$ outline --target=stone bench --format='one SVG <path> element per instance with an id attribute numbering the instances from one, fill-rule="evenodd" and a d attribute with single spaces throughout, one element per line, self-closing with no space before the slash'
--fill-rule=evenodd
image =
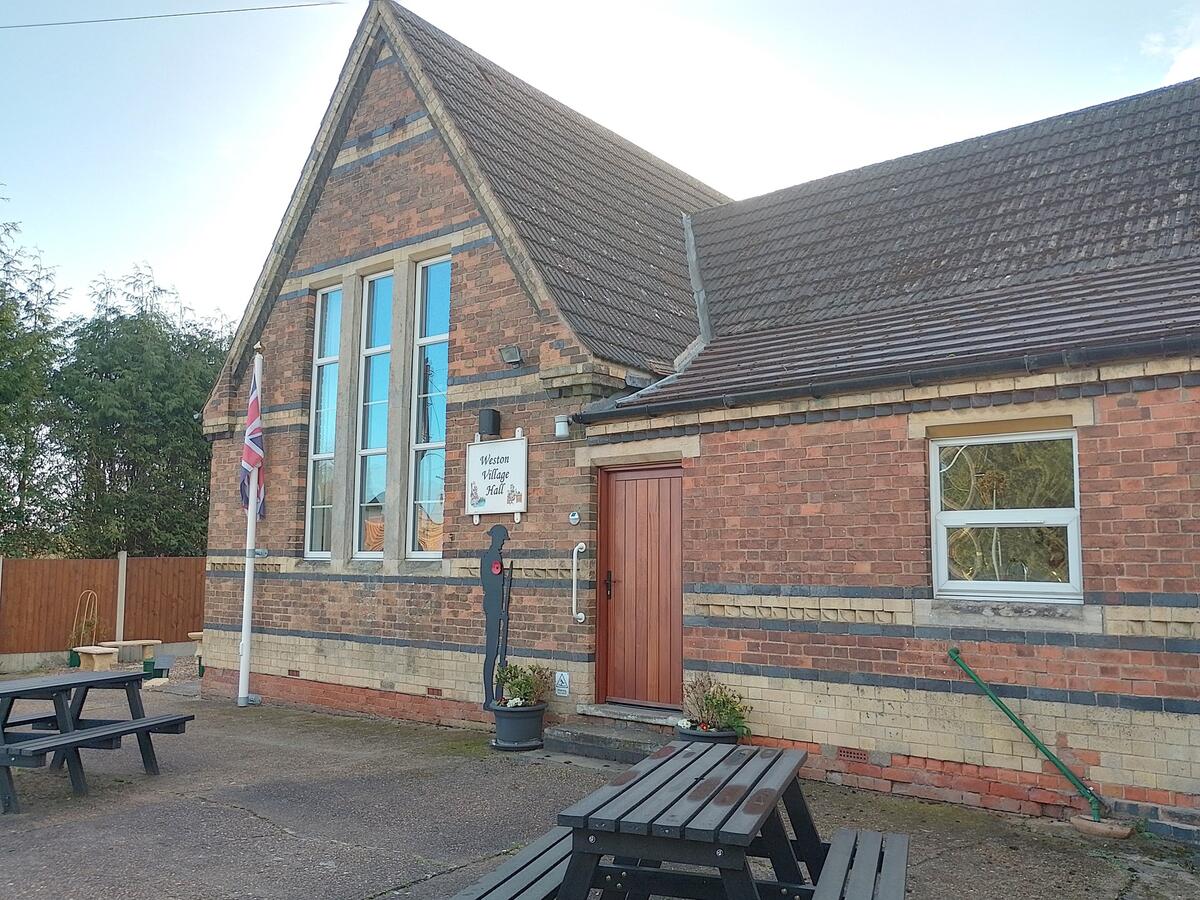
<path id="1" fill-rule="evenodd" d="M 162 640 L 152 639 L 143 639 L 139 640 L 101 641 L 99 646 L 109 648 L 116 648 L 118 651 L 123 648 L 140 648 L 141 660 L 143 661 L 151 659 L 154 654 L 154 647 L 162 644 Z"/>
<path id="2" fill-rule="evenodd" d="M 80 668 L 84 670 L 99 671 L 110 670 L 114 661 L 116 661 L 119 652 L 116 647 L 85 645 L 72 648 L 80 659 Z"/>

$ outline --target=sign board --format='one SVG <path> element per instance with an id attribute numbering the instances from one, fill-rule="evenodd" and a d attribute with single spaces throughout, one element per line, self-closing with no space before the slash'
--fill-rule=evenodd
<path id="1" fill-rule="evenodd" d="M 563 671 L 557 671 L 555 674 L 555 692 L 556 696 L 563 697 L 569 696 L 570 688 L 570 679 L 569 672 Z"/>
<path id="2" fill-rule="evenodd" d="M 527 439 L 523 437 L 470 443 L 466 453 L 466 513 L 478 516 L 482 515 L 522 513 L 526 511 L 527 485 Z"/>

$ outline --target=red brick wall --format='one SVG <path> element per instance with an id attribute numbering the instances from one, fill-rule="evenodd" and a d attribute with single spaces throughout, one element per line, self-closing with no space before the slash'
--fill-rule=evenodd
<path id="1" fill-rule="evenodd" d="M 685 461 L 685 503 L 689 524 L 685 538 L 685 582 L 930 587 L 931 577 L 927 442 L 908 438 L 906 415 L 703 434 L 701 457 Z M 1178 388 L 1097 397 L 1095 425 L 1078 428 L 1084 581 L 1087 592 L 1200 592 L 1200 388 Z"/>
<path id="2" fill-rule="evenodd" d="M 847 421 L 762 430 L 729 431 L 702 436 L 702 457 L 685 462 L 685 513 L 684 582 L 742 582 L 760 584 L 847 584 L 898 587 L 928 585 L 930 576 L 928 557 L 929 533 L 924 442 L 908 440 L 904 416 L 866 421 Z"/>
<path id="3" fill-rule="evenodd" d="M 554 416 L 577 410 L 581 397 L 556 398 L 541 388 L 535 372 L 589 359 L 553 311 L 538 311 L 526 295 L 497 243 L 486 242 L 453 255 L 447 448 L 445 557 L 472 556 L 487 546 L 486 529 L 500 518 L 491 517 L 477 526 L 464 514 L 463 453 L 476 430 L 479 405 L 500 409 L 505 434 L 520 426 L 530 440 L 529 512 L 519 525 L 506 518 L 512 536 L 505 553 L 527 567 L 569 559 L 571 546 L 581 538 L 591 541 L 594 505 L 591 475 L 572 470 L 574 445 L 553 439 Z M 385 152 L 369 163 L 336 170 L 323 189 L 290 271 L 301 272 L 371 253 L 437 230 L 484 221 L 438 133 L 399 153 Z M 273 572 L 281 564 L 270 559 L 259 566 L 254 626 L 295 631 L 368 635 L 474 646 L 483 640 L 478 588 L 438 577 L 425 584 L 380 583 L 368 577 L 383 570 L 372 562 L 353 563 L 363 581 L 322 579 L 329 565 L 300 563 L 313 579 Z M 285 560 L 303 555 L 307 427 L 271 428 L 271 411 L 293 407 L 306 412 L 309 406 L 315 293 L 307 292 L 277 301 L 264 328 L 268 517 L 258 525 L 259 545 Z M 517 581 L 513 596 L 512 646 L 590 654 L 592 637 L 570 628 L 569 591 L 558 578 L 533 575 Z M 229 566 L 244 541 L 244 519 L 236 490 L 241 431 L 214 443 L 209 563 Z M 347 141 L 422 112 L 400 64 L 380 64 L 371 77 L 348 130 Z M 209 572 L 205 622 L 228 629 L 240 623 L 240 572 Z M 455 383 L 493 374 L 505 377 L 484 383 L 499 396 L 480 402 L 456 402 Z M 499 359 L 500 346 L 520 346 L 523 358 L 520 375 Z M 579 510 L 585 523 L 567 535 L 564 530 L 569 511 Z M 234 410 L 244 409 L 247 379 L 234 387 Z M 391 138 L 383 137 L 368 149 L 386 148 Z"/>
<path id="4" fill-rule="evenodd" d="M 1081 494 L 1086 502 L 1082 514 L 1086 590 L 1092 591 L 1190 593 L 1200 592 L 1200 389 L 1183 387 L 1177 390 L 1158 390 L 1097 398 L 1097 424 L 1079 432 Z"/>

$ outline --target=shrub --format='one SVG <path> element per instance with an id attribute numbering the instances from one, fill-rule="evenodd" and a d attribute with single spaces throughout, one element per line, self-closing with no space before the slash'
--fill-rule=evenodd
<path id="1" fill-rule="evenodd" d="M 553 672 L 547 667 L 539 664 L 524 666 L 517 664 L 508 664 L 497 669 L 497 685 L 502 689 L 505 700 L 503 704 L 510 707 L 535 705 L 545 702 L 553 688 L 554 680 Z"/>
<path id="2" fill-rule="evenodd" d="M 692 678 L 684 687 L 683 704 L 684 719 L 679 723 L 684 727 L 705 730 L 735 731 L 741 738 L 751 734 L 746 722 L 752 708 L 742 695 L 733 689 L 716 681 L 710 673 L 701 673 Z"/>

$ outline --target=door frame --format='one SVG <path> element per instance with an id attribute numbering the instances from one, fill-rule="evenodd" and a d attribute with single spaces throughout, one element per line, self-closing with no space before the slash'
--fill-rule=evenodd
<path id="1" fill-rule="evenodd" d="M 600 467 L 597 471 L 597 490 L 595 598 L 596 606 L 595 703 L 606 704 L 608 695 L 609 629 L 610 608 L 604 591 L 605 587 L 603 573 L 608 570 L 607 509 L 610 473 L 630 471 L 646 471 L 660 469 L 676 469 L 683 473 L 682 460 L 671 460 L 660 462 L 612 465 Z"/>

